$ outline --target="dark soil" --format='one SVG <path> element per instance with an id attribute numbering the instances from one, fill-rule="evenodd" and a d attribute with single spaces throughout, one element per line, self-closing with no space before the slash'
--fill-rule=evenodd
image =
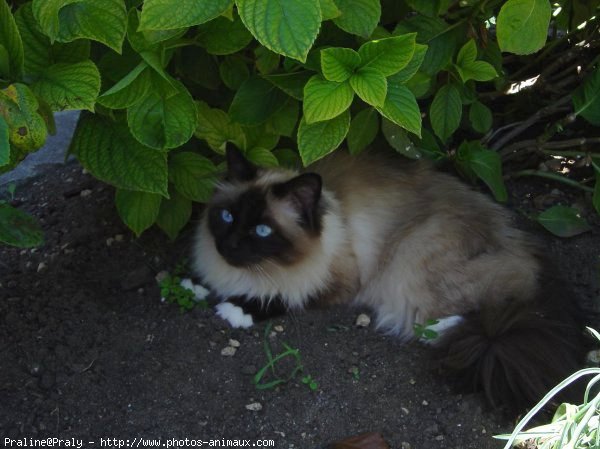
<path id="1" fill-rule="evenodd" d="M 315 310 L 274 320 L 273 326 L 283 326 L 268 339 L 278 352 L 283 341 L 300 351 L 305 374 L 310 374 L 319 384 L 314 392 L 298 378 L 273 390 L 256 390 L 252 377 L 266 362 L 263 323 L 248 331 L 227 328 L 209 309 L 196 308 L 183 314 L 174 304 L 161 303 L 155 276 L 160 270 L 171 270 L 186 257 L 192 236 L 191 228 L 173 245 L 159 231 L 151 230 L 136 240 L 121 223 L 113 206 L 114 189 L 97 182 L 74 164 L 51 169 L 37 179 L 17 188 L 16 203 L 40 219 L 46 234 L 46 244 L 37 250 L 0 248 L 0 437 L 23 438 L 61 437 L 82 439 L 85 447 L 99 447 L 101 438 L 116 438 L 133 443 L 133 438 L 190 439 L 227 439 L 274 440 L 276 448 L 321 448 L 333 441 L 364 432 L 379 431 L 392 448 L 494 448 L 503 446 L 491 436 L 509 430 L 515 422 L 499 413 L 488 411 L 479 395 L 456 394 L 438 372 L 428 350 L 419 344 L 401 345 L 396 339 L 353 325 L 360 310 Z M 532 224 L 528 225 L 548 243 L 549 252 L 564 272 L 565 279 L 581 297 L 584 305 L 598 310 L 598 267 L 600 251 L 600 227 L 596 224 L 593 231 L 568 240 L 554 239 Z M 539 192 L 553 189 L 542 184 L 530 192 L 527 183 L 512 187 L 524 200 L 513 205 L 530 211 L 540 199 Z M 241 344 L 233 357 L 220 354 L 233 338 Z M 554 192 L 569 205 L 578 200 L 578 192 Z M 255 412 L 246 407 L 258 402 L 263 408 Z"/>

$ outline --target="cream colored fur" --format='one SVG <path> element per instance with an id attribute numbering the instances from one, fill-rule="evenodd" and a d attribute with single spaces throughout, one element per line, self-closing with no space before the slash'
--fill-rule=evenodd
<path id="1" fill-rule="evenodd" d="M 498 303 L 505 301 L 530 299 L 536 292 L 539 267 L 534 251 L 520 231 L 513 228 L 504 209 L 482 194 L 473 191 L 451 176 L 434 172 L 425 164 L 405 164 L 379 157 L 352 158 L 342 153 L 336 153 L 308 169 L 322 175 L 325 210 L 321 235 L 312 239 L 298 227 L 294 210 L 282 200 L 271 198 L 273 215 L 297 239 L 302 255 L 295 264 L 286 266 L 269 261 L 248 269 L 229 266 L 217 251 L 204 216 L 199 230 L 195 250 L 195 268 L 205 281 L 222 297 L 247 295 L 267 301 L 280 296 L 290 308 L 302 307 L 309 298 L 321 297 L 325 300 L 369 305 L 375 311 L 378 327 L 406 338 L 411 337 L 414 322 L 422 323 L 429 319 L 463 314 L 475 309 L 484 301 Z M 272 183 L 291 179 L 297 173 L 281 170 L 260 170 L 257 180 L 243 184 L 224 184 L 216 191 L 215 200 L 238 195 L 251 185 L 267 187 Z"/>

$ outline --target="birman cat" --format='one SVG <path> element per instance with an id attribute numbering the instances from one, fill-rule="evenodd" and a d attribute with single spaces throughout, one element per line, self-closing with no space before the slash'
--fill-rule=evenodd
<path id="1" fill-rule="evenodd" d="M 538 401 L 545 392 L 578 366 L 582 350 L 574 300 L 568 295 L 562 295 L 552 276 L 546 277 L 545 264 L 532 238 L 513 226 L 509 212 L 480 192 L 476 192 L 451 175 L 435 171 L 425 162 L 403 161 L 380 155 L 351 156 L 338 151 L 300 172 L 286 169 L 256 167 L 234 148 L 226 151 L 228 170 L 225 179 L 218 183 L 202 217 L 194 249 L 194 265 L 199 276 L 224 301 L 217 306 L 218 314 L 235 326 L 248 327 L 254 322 L 248 310 L 268 315 L 280 308 L 288 310 L 304 309 L 309 303 L 344 303 L 371 307 L 378 328 L 406 340 L 414 337 L 414 324 L 441 318 L 439 346 L 444 364 L 470 387 L 482 388 L 491 404 L 508 403 L 516 407 Z"/>

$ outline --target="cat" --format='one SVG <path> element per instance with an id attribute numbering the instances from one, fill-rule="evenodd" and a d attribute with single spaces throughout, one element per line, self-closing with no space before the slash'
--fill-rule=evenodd
<path id="1" fill-rule="evenodd" d="M 254 322 L 247 308 L 265 315 L 304 308 L 310 303 L 327 304 L 342 303 L 368 306 L 374 311 L 377 328 L 406 340 L 414 338 L 414 324 L 442 318 L 437 345 L 445 365 L 470 387 L 482 388 L 490 404 L 522 408 L 540 399 L 545 392 L 578 367 L 582 356 L 581 329 L 574 299 L 561 293 L 553 276 L 546 276 L 542 252 L 529 236 L 512 225 L 509 211 L 450 175 L 436 171 L 425 162 L 400 161 L 385 155 L 351 156 L 339 150 L 301 172 L 280 168 L 262 168 L 251 163 L 235 148 L 226 149 L 227 177 L 217 184 L 200 222 L 193 251 L 194 268 L 201 278 L 223 301 L 217 308 L 217 313 L 236 327 L 248 327 Z"/>

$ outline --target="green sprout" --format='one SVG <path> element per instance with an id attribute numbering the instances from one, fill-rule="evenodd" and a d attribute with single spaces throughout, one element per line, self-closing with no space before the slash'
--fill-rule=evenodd
<path id="1" fill-rule="evenodd" d="M 431 319 L 424 322 L 426 324 L 414 323 L 414 333 L 416 337 L 426 340 L 432 340 L 436 339 L 439 335 L 436 331 L 429 328 L 439 323 L 439 320 Z"/>
<path id="2" fill-rule="evenodd" d="M 181 285 L 182 279 L 182 275 L 185 271 L 185 262 L 180 262 L 175 268 L 172 274 L 168 273 L 163 279 L 159 281 L 159 285 L 161 297 L 165 299 L 169 303 L 173 303 L 178 305 L 181 312 L 189 311 L 195 307 L 207 308 L 208 304 L 206 300 L 197 300 L 194 291 L 187 288 Z"/>
<path id="3" fill-rule="evenodd" d="M 299 350 L 291 347 L 286 343 L 282 342 L 284 350 L 273 357 L 273 351 L 269 342 L 269 337 L 272 326 L 270 321 L 265 328 L 264 337 L 264 351 L 267 357 L 267 363 L 254 375 L 253 382 L 256 388 L 260 390 L 272 389 L 281 384 L 287 383 L 293 379 L 299 374 L 305 372 Z M 276 369 L 276 365 L 281 363 L 285 359 L 291 357 L 293 360 L 294 364 L 291 370 L 287 375 L 282 377 L 277 374 Z M 306 385 L 310 390 L 315 391 L 318 389 L 318 383 L 308 374 L 301 378 L 301 382 Z M 264 379 L 269 374 L 274 378 L 266 382 Z"/>

